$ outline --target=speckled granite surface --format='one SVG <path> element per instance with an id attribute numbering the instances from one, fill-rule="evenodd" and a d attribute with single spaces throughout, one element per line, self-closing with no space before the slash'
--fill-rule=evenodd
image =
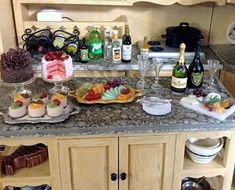
<path id="1" fill-rule="evenodd" d="M 70 118 L 63 122 L 55 124 L 27 124 L 11 125 L 5 124 L 2 117 L 0 117 L 0 135 L 2 138 L 7 137 L 43 136 L 83 135 L 102 134 L 132 133 L 145 132 L 170 132 L 193 131 L 201 131 L 224 130 L 235 129 L 235 114 L 231 115 L 223 122 L 197 113 L 184 108 L 178 104 L 180 98 L 187 94 L 179 95 L 172 95 L 169 89 L 170 85 L 170 80 L 167 78 L 160 78 L 160 82 L 165 88 L 160 91 L 157 96 L 172 100 L 172 111 L 168 114 L 164 116 L 153 116 L 148 114 L 143 111 L 141 105 L 135 101 L 131 103 L 123 104 L 97 105 L 81 105 L 76 102 L 76 100 L 71 100 L 75 105 L 81 107 L 81 112 L 77 115 L 71 116 Z M 10 99 L 7 94 L 11 88 L 1 86 L 0 94 L 1 98 L 0 107 L 2 112 L 7 110 L 5 110 L 9 105 Z M 75 89 L 83 83 L 86 82 L 103 82 L 107 80 L 99 78 L 94 79 L 88 78 L 83 78 L 81 79 L 77 78 L 67 83 L 71 89 Z M 34 83 L 27 86 L 33 90 L 43 88 L 49 88 L 52 86 L 38 78 Z M 124 82 L 134 87 L 138 79 L 130 78 L 123 78 Z M 156 95 L 149 87 L 145 95 Z M 154 82 L 153 78 L 147 78 L 148 87 Z M 221 93 L 223 97 L 227 96 L 225 89 L 221 88 Z M 207 84 L 207 81 L 204 82 L 204 88 Z"/>
<path id="2" fill-rule="evenodd" d="M 224 69 L 231 72 L 235 72 L 235 45 L 229 44 L 225 44 L 223 45 L 212 45 L 210 46 L 213 51 L 214 51 L 216 55 L 222 63 L 224 65 Z"/>

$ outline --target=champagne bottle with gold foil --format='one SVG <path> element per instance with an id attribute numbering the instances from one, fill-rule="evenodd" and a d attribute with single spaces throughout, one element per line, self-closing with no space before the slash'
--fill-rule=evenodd
<path id="1" fill-rule="evenodd" d="M 179 60 L 178 61 L 174 67 L 172 72 L 172 76 L 171 87 L 172 91 L 180 93 L 185 91 L 187 86 L 187 76 L 188 70 L 185 64 L 185 51 L 186 45 L 183 43 L 181 43 L 180 46 Z"/>

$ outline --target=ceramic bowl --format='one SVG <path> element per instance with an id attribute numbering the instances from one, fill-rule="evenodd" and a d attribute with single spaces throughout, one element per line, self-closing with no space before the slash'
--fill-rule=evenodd
<path id="1" fill-rule="evenodd" d="M 222 149 L 224 141 L 223 138 L 216 139 L 208 138 L 202 139 L 190 138 L 186 141 L 186 145 L 187 149 L 191 151 L 192 153 L 203 156 L 210 156 L 215 155 Z"/>
<path id="2" fill-rule="evenodd" d="M 204 164 L 206 164 L 212 161 L 217 155 L 217 153 L 213 155 L 208 156 L 204 156 L 202 155 L 196 154 L 192 152 L 188 149 L 186 147 L 186 151 L 189 156 L 191 160 L 197 163 Z"/>

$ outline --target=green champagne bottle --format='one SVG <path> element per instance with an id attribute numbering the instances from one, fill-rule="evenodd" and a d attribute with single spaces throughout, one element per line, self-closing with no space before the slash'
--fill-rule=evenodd
<path id="1" fill-rule="evenodd" d="M 196 48 L 195 55 L 193 60 L 189 66 L 188 73 L 188 79 L 187 84 L 188 88 L 198 88 L 202 86 L 203 80 L 204 70 L 203 65 L 200 59 L 200 39 L 197 43 Z"/>
<path id="2" fill-rule="evenodd" d="M 187 72 L 188 72 L 187 68 L 185 64 L 185 51 L 186 45 L 183 43 L 181 43 L 180 46 L 180 50 L 179 59 L 175 66 L 174 67 L 172 72 L 172 76 L 171 87 L 172 91 L 180 93 L 185 91 L 187 86 Z"/>

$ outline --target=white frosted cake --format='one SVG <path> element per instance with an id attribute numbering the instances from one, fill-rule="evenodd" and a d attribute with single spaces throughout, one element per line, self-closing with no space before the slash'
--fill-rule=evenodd
<path id="1" fill-rule="evenodd" d="M 70 56 L 65 53 L 61 51 L 56 51 L 58 52 L 48 52 L 47 54 L 43 56 L 42 61 L 42 75 L 44 79 L 51 81 L 62 81 L 71 78 L 73 75 L 73 65 L 71 56 Z"/>

